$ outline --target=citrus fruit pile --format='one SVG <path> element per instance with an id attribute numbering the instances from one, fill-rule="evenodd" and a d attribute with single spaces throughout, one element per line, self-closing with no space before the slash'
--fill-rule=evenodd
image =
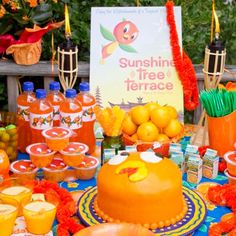
<path id="1" fill-rule="evenodd" d="M 175 108 L 169 105 L 163 106 L 154 102 L 150 102 L 144 105 L 139 105 L 134 107 L 127 113 L 123 122 L 122 127 L 123 134 L 131 140 L 135 141 L 139 140 L 145 142 L 152 142 L 156 141 L 161 142 L 169 142 L 174 139 L 180 136 L 183 132 L 183 125 L 178 119 L 178 114 Z"/>
<path id="2" fill-rule="evenodd" d="M 12 124 L 5 127 L 0 127 L 0 149 L 4 149 L 9 157 L 10 161 L 12 161 L 16 160 L 17 154 L 17 129 L 15 125 Z"/>

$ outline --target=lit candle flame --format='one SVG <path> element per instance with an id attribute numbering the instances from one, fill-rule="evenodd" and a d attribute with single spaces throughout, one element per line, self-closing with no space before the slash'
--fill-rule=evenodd
<path id="1" fill-rule="evenodd" d="M 71 36 L 70 22 L 69 19 L 69 13 L 67 4 L 65 4 L 65 35 L 67 38 Z"/>
<path id="2" fill-rule="evenodd" d="M 215 26 L 215 33 L 220 33 L 220 26 L 219 22 L 218 17 L 215 10 L 214 11 Z"/>

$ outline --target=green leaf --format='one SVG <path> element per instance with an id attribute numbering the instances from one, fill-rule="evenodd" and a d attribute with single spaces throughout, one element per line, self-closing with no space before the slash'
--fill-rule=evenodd
<path id="1" fill-rule="evenodd" d="M 206 231 L 207 233 L 207 227 L 204 223 L 198 230 L 205 233 Z"/>
<path id="2" fill-rule="evenodd" d="M 110 41 L 116 41 L 115 37 L 114 36 L 111 32 L 101 25 L 100 26 L 100 31 L 104 38 Z"/>
<path id="3" fill-rule="evenodd" d="M 129 45 L 121 44 L 119 44 L 119 47 L 123 50 L 127 52 L 133 53 L 137 53 L 136 49 Z"/>
<path id="4" fill-rule="evenodd" d="M 53 15 L 52 11 L 52 7 L 48 4 L 41 4 L 36 7 L 32 13 L 31 17 L 34 23 L 37 24 L 43 23 L 48 21 Z"/>
<path id="5" fill-rule="evenodd" d="M 216 218 L 210 217 L 212 216 L 207 216 L 205 220 L 205 222 L 210 222 L 214 220 Z"/>

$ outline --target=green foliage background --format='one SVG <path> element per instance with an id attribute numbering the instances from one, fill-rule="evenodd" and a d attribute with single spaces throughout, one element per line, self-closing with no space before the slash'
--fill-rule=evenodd
<path id="1" fill-rule="evenodd" d="M 184 48 L 192 60 L 194 64 L 202 63 L 203 59 L 205 46 L 210 42 L 211 11 L 211 0 L 175 0 L 175 5 L 182 7 L 183 44 Z M 72 37 L 74 41 L 79 47 L 79 60 L 89 61 L 90 33 L 90 15 L 91 7 L 100 6 L 136 6 L 136 0 L 89 0 L 91 1 L 83 0 L 66 0 L 69 2 L 70 10 L 71 29 L 73 34 Z M 220 38 L 225 43 L 227 50 L 227 64 L 236 64 L 236 3 L 231 4 L 233 5 L 223 3 L 224 0 L 215 0 L 216 8 L 220 23 L 221 29 Z M 42 59 L 50 59 L 51 35 L 47 34 L 44 38 L 44 47 Z M 165 0 L 140 0 L 141 6 L 164 6 L 166 2 Z M 62 28 L 55 32 L 55 44 L 56 46 L 64 40 L 64 28 Z"/>

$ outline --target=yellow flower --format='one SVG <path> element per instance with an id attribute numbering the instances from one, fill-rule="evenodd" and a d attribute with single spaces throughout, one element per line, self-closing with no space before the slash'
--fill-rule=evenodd
<path id="1" fill-rule="evenodd" d="M 11 1 L 10 0 L 10 5 L 12 10 L 15 10 L 19 9 L 19 6 L 17 2 Z"/>
<path id="2" fill-rule="evenodd" d="M 55 3 L 58 3 L 58 0 L 51 0 Z"/>
<path id="3" fill-rule="evenodd" d="M 25 21 L 29 21 L 29 17 L 26 15 L 25 15 L 21 18 Z"/>
<path id="4" fill-rule="evenodd" d="M 0 18 L 1 18 L 5 15 L 6 11 L 4 7 L 2 6 L 4 5 L 0 5 Z"/>
<path id="5" fill-rule="evenodd" d="M 30 4 L 30 8 L 31 6 L 32 8 L 37 6 L 38 5 L 38 1 L 36 0 L 28 0 L 26 1 Z"/>

